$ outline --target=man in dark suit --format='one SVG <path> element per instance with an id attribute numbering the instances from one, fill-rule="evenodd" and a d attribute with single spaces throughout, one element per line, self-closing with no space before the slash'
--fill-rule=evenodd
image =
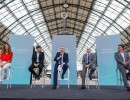
<path id="1" fill-rule="evenodd" d="M 57 81 L 58 69 L 59 64 L 60 66 L 63 70 L 63 72 L 61 76 L 62 79 L 64 79 L 64 75 L 66 72 L 69 66 L 67 64 L 69 60 L 68 55 L 68 54 L 63 51 L 65 51 L 64 47 L 60 47 L 60 52 L 57 53 L 54 59 L 54 61 L 56 61 L 54 69 L 54 76 L 53 85 L 53 89 L 56 89 L 57 85 Z"/>
<path id="2" fill-rule="evenodd" d="M 124 84 L 128 91 L 130 90 L 130 88 L 127 82 L 126 69 L 130 72 L 130 58 L 127 52 L 124 51 L 124 46 L 122 45 L 118 45 L 118 52 L 115 53 L 115 59 L 117 62 L 117 67 L 120 71 L 121 72 Z"/>
<path id="3" fill-rule="evenodd" d="M 36 52 L 35 50 L 32 56 L 32 63 L 28 69 L 33 75 L 35 75 L 36 80 L 40 75 L 42 71 L 42 69 L 44 66 L 44 54 L 45 53 L 41 52 L 41 46 L 37 46 L 36 48 Z M 39 70 L 37 74 L 34 70 L 34 68 L 39 68 L 37 69 Z"/>
<path id="4" fill-rule="evenodd" d="M 89 48 L 87 48 L 86 52 L 83 56 L 82 62 L 83 66 L 82 73 L 82 84 L 81 89 L 85 89 L 85 80 L 87 69 L 88 68 L 92 69 L 91 70 L 89 74 L 89 79 L 92 80 L 92 75 L 94 72 L 96 68 L 96 59 L 95 54 L 91 53 L 91 49 Z"/>

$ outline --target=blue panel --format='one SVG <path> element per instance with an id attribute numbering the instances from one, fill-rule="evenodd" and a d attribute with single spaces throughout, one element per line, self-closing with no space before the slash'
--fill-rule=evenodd
<path id="1" fill-rule="evenodd" d="M 97 59 L 99 70 L 99 84 L 102 85 L 117 85 L 116 72 L 117 65 L 114 57 L 114 53 L 117 52 L 118 48 L 118 44 L 122 43 L 121 42 L 120 36 L 118 35 L 110 35 L 108 36 L 100 36 L 96 37 L 96 41 L 97 55 Z"/>
<path id="2" fill-rule="evenodd" d="M 30 36 L 26 35 L 27 36 L 23 35 L 11 35 L 9 40 L 9 44 L 11 45 L 12 50 L 14 54 L 13 58 L 12 65 L 14 69 L 13 77 L 12 82 L 12 84 L 29 84 L 30 82 L 30 72 L 28 70 L 29 65 L 30 67 L 31 61 L 31 60 L 33 49 L 34 38 Z"/>
<path id="3" fill-rule="evenodd" d="M 52 72 L 51 76 L 52 75 L 51 79 L 51 83 L 53 83 L 53 74 L 55 62 L 54 63 L 54 58 L 56 54 L 59 50 L 60 45 L 61 46 L 64 46 L 65 48 L 65 53 L 66 51 L 69 55 L 69 61 L 68 65 L 70 66 L 70 84 L 72 85 L 76 85 L 77 83 L 77 76 L 76 61 L 76 36 L 74 35 L 53 35 L 52 50 Z M 61 81 L 60 84 L 67 84 L 67 81 L 63 80 L 65 81 Z M 67 72 L 65 76 L 66 78 L 67 76 Z"/>

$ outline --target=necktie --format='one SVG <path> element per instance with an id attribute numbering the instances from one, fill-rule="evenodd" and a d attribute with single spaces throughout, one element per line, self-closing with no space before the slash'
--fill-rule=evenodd
<path id="1" fill-rule="evenodd" d="M 61 58 L 60 59 L 60 64 L 62 64 L 62 53 L 60 53 Z"/>
<path id="2" fill-rule="evenodd" d="M 88 54 L 88 65 L 89 63 L 89 52 Z"/>

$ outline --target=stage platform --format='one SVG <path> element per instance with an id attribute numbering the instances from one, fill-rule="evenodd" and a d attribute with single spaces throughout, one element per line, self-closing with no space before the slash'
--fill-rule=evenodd
<path id="1" fill-rule="evenodd" d="M 41 85 L 37 85 L 37 86 L 31 89 L 29 85 L 12 85 L 12 88 L 7 90 L 5 85 L 1 85 L 3 86 L 0 86 L 0 100 L 31 100 L 49 100 L 56 99 L 54 100 L 61 99 L 70 99 L 77 100 L 75 99 L 83 100 L 81 99 L 92 100 L 118 100 L 120 99 L 125 100 L 130 100 L 130 92 L 127 92 L 125 88 L 124 88 L 121 90 L 116 87 L 110 86 L 101 86 L 100 89 L 96 89 L 95 86 L 90 86 L 90 89 L 80 90 L 80 86 L 70 86 L 70 88 L 68 91 L 67 86 L 62 86 L 58 89 L 54 90 L 50 89 L 53 87 L 49 85 L 48 85 L 44 88 L 42 90 Z"/>

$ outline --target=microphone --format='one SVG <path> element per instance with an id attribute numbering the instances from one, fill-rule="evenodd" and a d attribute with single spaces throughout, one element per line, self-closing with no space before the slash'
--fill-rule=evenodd
<path id="1" fill-rule="evenodd" d="M 62 56 L 62 53 L 60 51 L 60 56 Z"/>
<path id="2" fill-rule="evenodd" d="M 62 54 L 61 52 L 59 58 L 61 59 L 62 58 Z"/>

